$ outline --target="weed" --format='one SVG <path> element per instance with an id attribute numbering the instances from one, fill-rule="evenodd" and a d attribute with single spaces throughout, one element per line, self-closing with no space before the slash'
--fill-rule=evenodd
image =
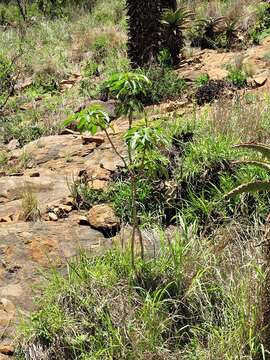
<path id="1" fill-rule="evenodd" d="M 38 201 L 35 194 L 33 193 L 32 189 L 28 186 L 27 186 L 22 190 L 21 199 L 21 210 L 20 217 L 25 221 L 37 221 L 40 217 L 40 212 L 38 204 Z"/>
<path id="2" fill-rule="evenodd" d="M 209 75 L 207 74 L 203 74 L 199 75 L 196 79 L 195 82 L 197 86 L 202 86 L 206 84 L 207 84 L 210 79 Z"/>
<path id="3" fill-rule="evenodd" d="M 9 158 L 8 155 L 6 151 L 0 151 L 0 169 L 2 169 L 6 168 L 7 164 L 8 166 L 8 162 Z"/>
<path id="4" fill-rule="evenodd" d="M 247 75 L 244 70 L 240 69 L 237 68 L 233 66 L 229 66 L 228 69 L 229 72 L 227 76 L 227 80 L 235 86 L 239 88 L 242 88 L 246 86 L 247 84 Z"/>
<path id="5" fill-rule="evenodd" d="M 158 67 L 153 67 L 146 71 L 147 76 L 151 82 L 151 86 L 149 86 L 146 96 L 145 95 L 142 102 L 146 105 L 153 104 L 157 104 L 169 100 L 173 100 L 179 98 L 185 89 L 186 87 L 186 82 L 178 76 L 176 76 L 174 71 L 170 69 L 166 69 Z"/>

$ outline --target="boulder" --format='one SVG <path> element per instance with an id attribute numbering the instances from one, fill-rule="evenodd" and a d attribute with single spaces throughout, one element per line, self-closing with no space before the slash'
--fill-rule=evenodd
<path id="1" fill-rule="evenodd" d="M 88 217 L 89 223 L 91 227 L 100 231 L 104 233 L 104 235 L 110 236 L 117 233 L 119 231 L 120 227 L 120 219 L 116 216 L 115 212 L 110 205 L 106 204 L 99 204 L 101 205 L 96 205 L 92 207 L 88 213 Z"/>
<path id="2" fill-rule="evenodd" d="M 11 151 L 16 149 L 20 147 L 20 144 L 18 140 L 16 139 L 11 140 L 7 145 L 6 148 Z"/>

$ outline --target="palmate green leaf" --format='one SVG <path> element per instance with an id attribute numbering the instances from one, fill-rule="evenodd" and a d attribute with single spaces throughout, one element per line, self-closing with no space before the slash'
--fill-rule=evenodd
<path id="1" fill-rule="evenodd" d="M 270 146 L 266 145 L 267 144 L 257 143 L 242 143 L 234 146 L 237 148 L 245 148 L 260 152 L 262 155 L 270 161 Z"/>
<path id="2" fill-rule="evenodd" d="M 243 184 L 237 187 L 225 195 L 225 199 L 229 199 L 234 197 L 237 195 L 244 193 L 254 192 L 263 191 L 270 191 L 270 181 L 253 181 L 255 182 L 251 182 Z"/>
<path id="3" fill-rule="evenodd" d="M 125 73 L 113 74 L 107 82 L 106 80 L 105 86 L 109 89 L 111 93 L 115 95 L 118 99 L 128 97 L 133 97 L 143 93 L 145 93 L 145 88 L 151 84 L 150 80 L 143 74 L 138 73 L 134 72 L 127 72 Z"/>
<path id="4" fill-rule="evenodd" d="M 84 109 L 78 113 L 68 118 L 62 125 L 67 126 L 74 122 L 77 122 L 77 126 L 80 132 L 89 131 L 93 135 L 95 135 L 99 129 L 104 130 L 110 125 L 110 120 L 109 116 L 103 109 L 100 105 L 93 105 L 88 108 Z"/>
<path id="5" fill-rule="evenodd" d="M 148 151 L 155 148 L 159 144 L 166 144 L 166 140 L 164 139 L 164 135 L 162 134 L 162 130 L 159 128 L 143 126 L 142 127 L 138 126 L 131 129 L 125 134 L 124 138 L 127 144 L 134 150 L 140 150 L 144 149 Z"/>

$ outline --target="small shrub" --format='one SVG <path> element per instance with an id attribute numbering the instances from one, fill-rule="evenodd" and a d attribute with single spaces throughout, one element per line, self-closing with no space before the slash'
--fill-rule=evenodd
<path id="1" fill-rule="evenodd" d="M 22 191 L 21 214 L 21 218 L 25 221 L 35 221 L 39 219 L 40 217 L 40 212 L 37 199 L 31 188 L 28 186 Z"/>
<path id="2" fill-rule="evenodd" d="M 160 66 L 164 68 L 169 67 L 171 67 L 173 65 L 172 58 L 170 52 L 167 48 L 165 48 L 161 50 L 158 55 L 158 62 Z"/>
<path id="3" fill-rule="evenodd" d="M 229 66 L 228 69 L 229 72 L 227 76 L 227 79 L 230 83 L 239 88 L 242 88 L 246 86 L 247 84 L 247 76 L 246 72 L 242 69 L 238 69 L 237 67 L 233 66 Z"/>
<path id="4" fill-rule="evenodd" d="M 186 82 L 177 75 L 174 71 L 167 68 L 166 69 L 158 67 L 152 67 L 147 71 L 147 75 L 151 82 L 151 86 L 149 86 L 146 96 L 145 95 L 142 102 L 146 105 L 153 104 L 157 104 L 164 101 L 169 100 L 174 100 L 179 98 L 183 92 L 186 87 Z"/>
<path id="5" fill-rule="evenodd" d="M 222 27 L 220 26 L 224 24 L 224 17 L 212 17 L 208 18 L 198 19 L 190 35 L 191 39 L 191 46 L 198 47 L 202 49 L 214 49 L 218 46 L 217 42 L 219 34 L 222 32 Z"/>
<path id="6" fill-rule="evenodd" d="M 208 83 L 210 79 L 209 75 L 207 74 L 203 74 L 199 75 L 196 79 L 195 82 L 197 86 L 202 86 Z"/>
<path id="7" fill-rule="evenodd" d="M 262 2 L 257 5 L 256 12 L 256 18 L 257 18 L 256 22 L 252 28 L 249 32 L 249 36 L 253 44 L 259 44 L 262 39 L 263 39 L 270 34 L 270 7 L 269 3 L 265 2 Z"/>
<path id="8" fill-rule="evenodd" d="M 34 79 L 33 84 L 34 85 L 30 86 L 36 90 L 38 94 L 53 93 L 57 92 L 58 88 L 58 82 L 55 76 L 44 72 L 44 73 L 37 73 Z"/>
<path id="9" fill-rule="evenodd" d="M 12 61 L 10 61 L 7 57 L 2 54 L 0 54 L 0 104 L 5 101 L 6 97 L 13 92 L 14 81 L 13 76 L 14 76 L 15 66 Z"/>

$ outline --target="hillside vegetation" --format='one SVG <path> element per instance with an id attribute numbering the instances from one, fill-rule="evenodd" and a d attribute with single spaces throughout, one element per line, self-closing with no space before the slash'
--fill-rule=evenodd
<path id="1" fill-rule="evenodd" d="M 27 188 L 21 198 L 21 221 L 64 221 L 68 222 L 73 213 L 84 215 L 97 206 L 109 206 L 113 214 L 113 223 L 93 227 L 101 231 L 110 246 L 92 253 L 83 250 L 63 268 L 46 269 L 45 284 L 35 300 L 35 310 L 17 326 L 15 348 L 10 355 L 19 360 L 171 359 L 196 360 L 270 359 L 270 292 L 269 213 L 270 127 L 269 62 L 270 8 L 268 2 L 249 0 L 182 1 L 177 5 L 174 1 L 156 10 L 160 18 L 155 26 L 155 13 L 149 14 L 149 19 L 139 19 L 142 1 L 106 0 L 39 0 L 34 1 L 4 1 L 0 5 L 0 177 L 10 178 L 23 176 L 25 172 L 36 167 L 34 155 L 27 152 L 27 145 L 47 135 L 76 136 L 81 132 L 87 141 L 102 142 L 101 151 L 109 150 L 117 165 L 99 187 L 91 186 L 95 178 L 85 170 L 75 175 L 69 187 L 71 196 L 70 213 L 63 216 L 41 213 L 34 189 Z M 162 25 L 158 42 L 153 33 L 138 35 L 138 29 L 146 21 L 154 28 Z M 209 67 L 221 55 L 230 61 L 219 63 L 216 69 Z M 62 167 L 69 167 L 73 155 L 67 152 Z M 265 53 L 260 57 L 253 54 L 258 48 Z M 21 149 L 20 157 L 11 151 Z M 150 0 L 145 10 L 153 9 Z"/>

